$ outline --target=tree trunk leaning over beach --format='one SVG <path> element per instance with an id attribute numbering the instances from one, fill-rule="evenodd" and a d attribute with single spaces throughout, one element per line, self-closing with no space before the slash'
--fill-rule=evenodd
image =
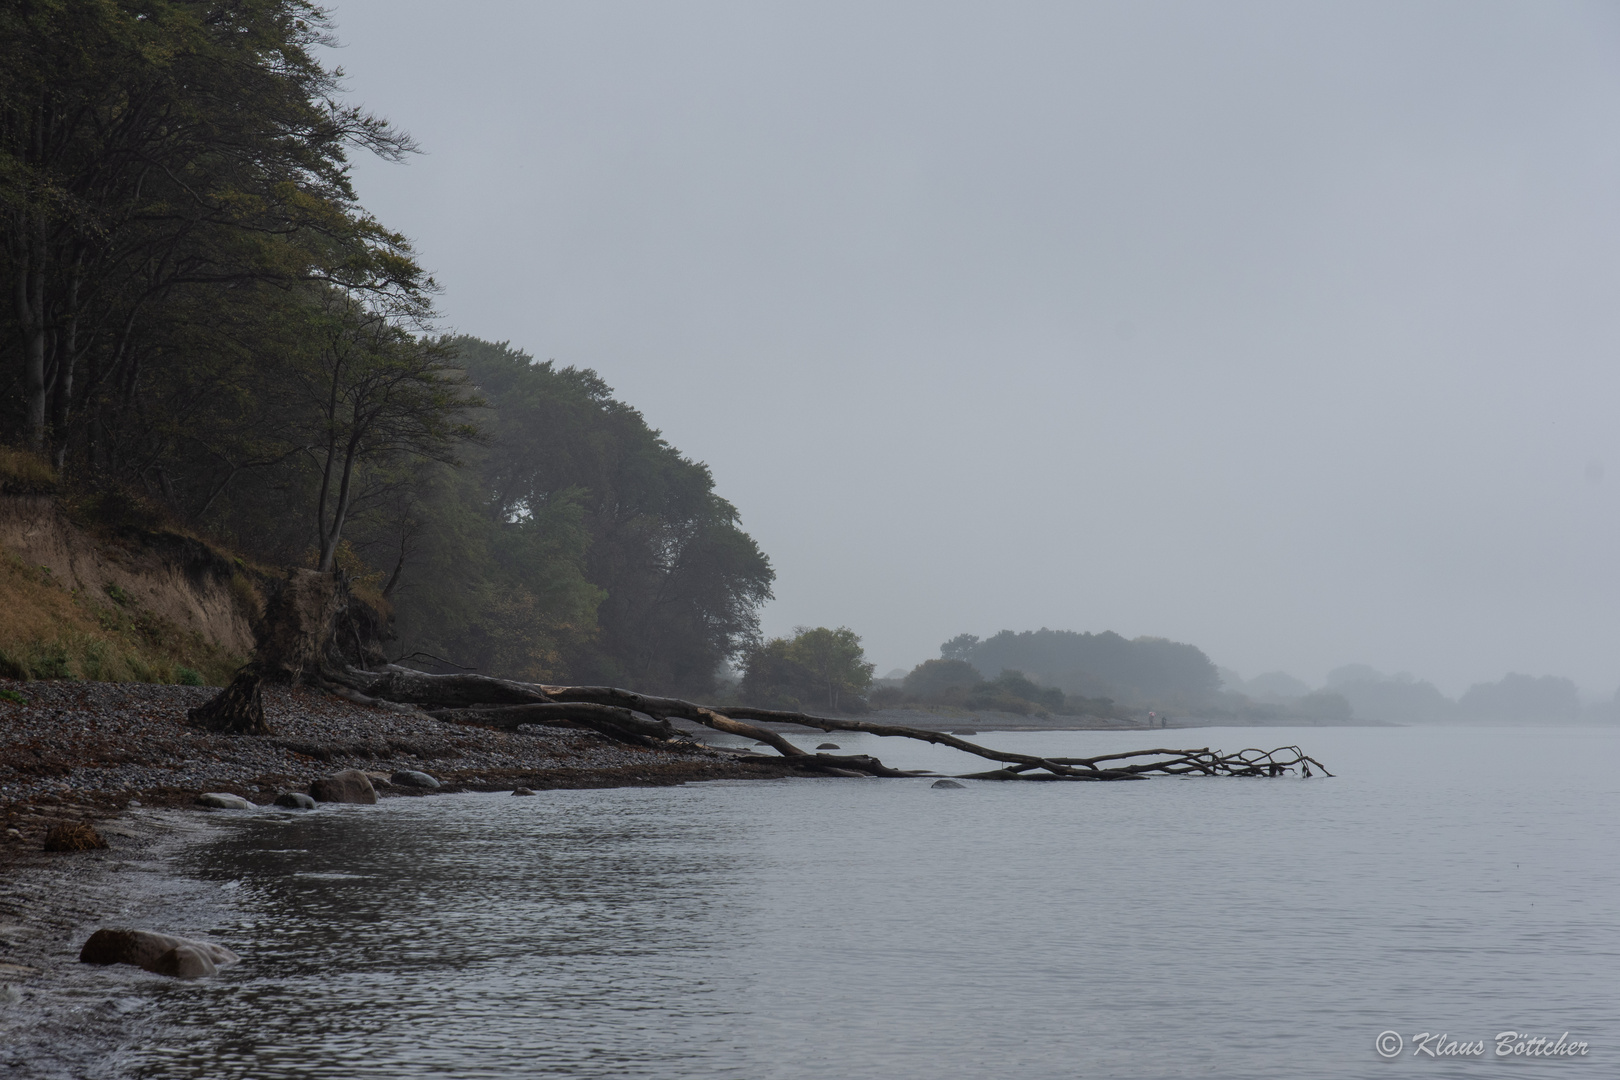
<path id="1" fill-rule="evenodd" d="M 1312 766 L 1331 777 L 1329 770 L 1294 746 L 1267 751 L 1248 749 L 1228 755 L 1208 748 L 1145 750 L 1087 758 L 1047 758 L 990 749 L 940 731 L 738 706 L 709 707 L 678 699 L 650 696 L 616 688 L 523 683 L 476 675 L 431 675 L 391 664 L 384 672 L 326 673 L 345 687 L 349 698 L 425 706 L 434 717 L 448 721 L 514 728 L 521 724 L 565 724 L 590 728 L 607 737 L 647 745 L 683 738 L 668 722 L 681 719 L 772 746 L 791 767 L 831 775 L 913 776 L 926 773 L 891 769 L 867 755 L 829 755 L 804 751 L 776 732 L 749 721 L 789 723 L 824 731 L 851 731 L 930 742 L 1002 763 L 1001 769 L 966 775 L 976 779 L 1019 780 L 1136 780 L 1148 774 L 1277 777 L 1296 771 L 1309 778 Z"/>

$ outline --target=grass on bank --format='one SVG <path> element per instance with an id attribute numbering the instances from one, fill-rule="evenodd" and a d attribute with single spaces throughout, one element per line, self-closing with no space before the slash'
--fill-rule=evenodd
<path id="1" fill-rule="evenodd" d="M 53 494 L 58 488 L 58 478 L 54 469 L 44 459 L 25 451 L 0 445 L 0 492 L 23 494 Z"/>
<path id="2" fill-rule="evenodd" d="M 78 679 L 221 686 L 244 660 L 209 642 L 199 633 L 189 632 L 143 608 L 114 585 L 102 597 L 66 587 L 45 566 L 31 566 L 11 552 L 0 552 L 0 676 L 17 679 Z"/>

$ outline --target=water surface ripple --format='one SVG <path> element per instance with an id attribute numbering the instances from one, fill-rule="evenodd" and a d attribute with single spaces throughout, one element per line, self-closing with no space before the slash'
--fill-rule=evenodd
<path id="1" fill-rule="evenodd" d="M 247 959 L 215 980 L 141 983 L 165 1025 L 132 1065 L 141 1078 L 661 1077 L 838 1078 L 1125 1077 L 1620 1076 L 1617 818 L 1619 732 L 1604 730 L 1208 729 L 1147 736 L 1230 749 L 1298 742 L 1340 774 L 1332 780 L 1159 779 L 1125 784 L 968 784 L 965 791 L 932 790 L 926 780 L 806 780 L 389 800 L 380 805 L 256 817 L 194 855 L 190 872 L 228 888 L 233 919 L 214 931 Z M 1487 1040 L 1506 1028 L 1591 1042 L 1586 1059 L 1554 1061 L 1379 1059 L 1373 1041 L 1383 1029 Z M 980 742 L 1053 756 L 1142 747 L 1144 733 L 986 733 Z M 875 752 L 891 763 L 964 771 L 974 766 L 948 751 L 840 735 L 843 750 Z"/>

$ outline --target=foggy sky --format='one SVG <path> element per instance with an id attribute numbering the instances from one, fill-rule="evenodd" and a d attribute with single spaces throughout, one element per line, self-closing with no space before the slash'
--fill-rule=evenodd
<path id="1" fill-rule="evenodd" d="M 361 199 L 386 223 L 410 235 L 443 287 L 445 326 L 596 370 L 680 449 L 707 464 L 779 571 L 765 629 L 849 624 L 880 669 L 917 664 L 955 633 L 1051 628 L 1161 635 L 1194 643 L 1245 677 L 1280 668 L 1313 683 L 1350 661 L 1431 678 L 1449 694 L 1510 671 L 1563 674 L 1605 697 L 1620 683 L 1620 304 L 1620 17 L 1614 7 L 1550 3 L 1112 4 L 425 2 L 338 0 L 334 13 L 350 95 L 415 134 L 427 152 L 404 166 L 357 162 Z"/>

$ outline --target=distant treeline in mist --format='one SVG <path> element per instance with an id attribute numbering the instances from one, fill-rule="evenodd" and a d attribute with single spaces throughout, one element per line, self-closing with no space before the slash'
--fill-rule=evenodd
<path id="1" fill-rule="evenodd" d="M 1195 646 L 1153 637 L 1126 638 L 1110 631 L 1095 634 L 1044 629 L 1019 633 L 1005 630 L 985 640 L 966 633 L 942 644 L 939 658 L 925 661 L 900 678 L 881 680 L 869 697 L 875 707 L 943 707 L 969 710 L 1123 718 L 1157 708 L 1185 713 L 1203 708 L 1216 696 L 1221 680 L 1215 665 Z"/>
<path id="2" fill-rule="evenodd" d="M 1611 702 L 1583 704 L 1575 684 L 1567 678 L 1510 674 L 1498 681 L 1476 684 L 1454 702 L 1433 685 L 1404 673 L 1388 677 L 1365 665 L 1347 665 L 1330 673 L 1324 686 L 1315 688 L 1280 671 L 1246 679 L 1216 666 L 1194 645 L 1153 637 L 1129 639 L 1112 632 L 1082 633 L 1044 629 L 1018 633 L 1006 629 L 985 640 L 966 633 L 942 644 L 939 657 L 877 682 L 869 696 L 872 706 L 911 706 L 1122 717 L 1155 709 L 1180 716 L 1245 723 L 1559 723 L 1620 721 L 1620 694 Z"/>
<path id="3" fill-rule="evenodd" d="M 1155 637 L 1128 639 L 1114 632 L 1082 633 L 1044 629 L 1017 633 L 1006 629 L 984 641 L 971 634 L 962 634 L 941 646 L 941 659 L 967 662 L 986 674 L 1014 669 L 1068 693 L 1101 697 L 1118 697 L 1139 700 L 1186 698 L 1194 701 L 1219 688 L 1220 677 L 1215 666 L 1198 647 Z"/>
<path id="4" fill-rule="evenodd" d="M 701 464 L 685 459 L 592 372 L 537 362 L 510 346 L 434 333 L 433 284 L 405 239 L 366 213 L 350 184 L 349 153 L 401 158 L 414 150 L 409 136 L 340 98 L 336 77 L 314 54 L 328 39 L 323 11 L 301 0 L 111 2 L 0 6 L 0 269 L 8 299 L 0 311 L 0 439 L 33 455 L 1 480 L 9 490 L 54 490 L 82 521 L 110 528 L 178 528 L 202 535 L 265 567 L 342 568 L 380 613 L 397 612 L 395 648 L 502 675 L 630 684 L 653 691 L 706 693 L 722 660 L 756 638 L 758 606 L 770 596 L 773 571 Z"/>
<path id="5" fill-rule="evenodd" d="M 1084 715 L 1121 718 L 1130 715 L 1109 697 L 1090 697 L 1032 679 L 1022 671 L 1004 666 L 988 677 L 966 658 L 979 639 L 964 635 L 942 646 L 943 658 L 923 662 L 901 680 L 873 680 L 874 667 L 865 657 L 860 638 L 850 628 L 798 627 L 793 638 L 775 638 L 744 649 L 737 695 L 747 704 L 783 710 L 865 712 L 869 709 L 910 706 L 1030 714 Z M 1105 634 L 1104 654 L 1110 659 L 1130 658 L 1135 664 L 1125 666 L 1147 682 L 1161 678 L 1173 682 L 1189 673 L 1175 671 L 1177 665 L 1195 666 L 1200 660 L 1208 669 L 1197 683 L 1204 688 L 1219 680 L 1214 668 L 1197 650 L 1185 645 L 1154 649 L 1155 641 L 1141 643 L 1159 662 L 1141 657 L 1142 648 L 1116 648 L 1117 635 Z M 1022 657 L 1016 647 L 991 653 L 992 660 Z M 1090 687 L 1113 686 L 1089 675 L 1084 684 Z M 1092 635 L 1067 634 L 1064 639 L 1092 639 Z M 1139 701 L 1134 687 L 1123 688 Z"/>
<path id="6" fill-rule="evenodd" d="M 1431 683 L 1405 673 L 1385 675 L 1362 663 L 1340 667 L 1328 674 L 1323 688 L 1313 692 L 1304 682 L 1279 671 L 1244 680 L 1233 672 L 1221 670 L 1223 691 L 1259 702 L 1292 709 L 1310 698 L 1336 697 L 1343 700 L 1349 715 L 1358 720 L 1407 724 L 1438 723 L 1563 723 L 1620 721 L 1620 694 L 1608 702 L 1583 702 L 1575 682 L 1567 678 L 1509 673 L 1498 681 L 1476 683 L 1456 700 L 1447 697 Z"/>

